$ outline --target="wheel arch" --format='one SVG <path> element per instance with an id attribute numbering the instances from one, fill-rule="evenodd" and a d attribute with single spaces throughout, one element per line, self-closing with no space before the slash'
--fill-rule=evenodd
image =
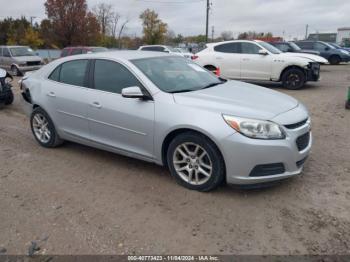
<path id="1" fill-rule="evenodd" d="M 290 65 L 286 67 L 285 67 L 280 74 L 279 81 L 282 81 L 283 76 L 285 73 L 287 71 L 291 69 L 298 69 L 302 71 L 305 75 L 305 79 L 307 76 L 305 68 L 302 67 L 297 65 Z"/>
<path id="2" fill-rule="evenodd" d="M 205 132 L 188 127 L 184 127 L 182 128 L 178 128 L 173 130 L 167 134 L 163 141 L 161 151 L 161 157 L 162 162 L 165 167 L 168 167 L 167 158 L 167 152 L 170 144 L 173 139 L 177 136 L 184 133 L 189 132 L 196 133 L 202 136 L 203 136 L 210 141 L 215 145 L 222 158 L 225 165 L 225 171 L 226 169 L 225 159 L 219 147 L 218 146 L 216 141 L 209 135 Z"/>

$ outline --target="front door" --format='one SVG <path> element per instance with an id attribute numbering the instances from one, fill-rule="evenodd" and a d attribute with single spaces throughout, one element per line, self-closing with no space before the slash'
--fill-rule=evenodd
<path id="1" fill-rule="evenodd" d="M 272 59 L 271 55 L 265 55 L 259 54 L 259 49 L 263 49 L 257 45 L 253 43 L 245 42 L 241 42 L 241 54 L 242 52 L 241 61 L 241 79 L 262 80 L 271 80 L 271 67 Z"/>
<path id="2" fill-rule="evenodd" d="M 89 100 L 89 109 L 88 113 L 90 130 L 93 140 L 105 146 L 113 148 L 122 151 L 126 154 L 130 153 L 138 155 L 142 157 L 153 158 L 154 113 L 155 107 L 153 101 L 149 100 L 147 101 L 139 99 L 126 98 L 122 97 L 121 92 L 123 88 L 134 86 L 143 87 L 137 78 L 123 65 L 114 61 L 106 60 L 96 60 L 94 64 L 93 77 L 93 87 L 90 91 Z"/>

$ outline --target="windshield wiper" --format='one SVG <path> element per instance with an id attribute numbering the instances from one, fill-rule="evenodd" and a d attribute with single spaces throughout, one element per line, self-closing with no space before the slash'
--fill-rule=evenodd
<path id="1" fill-rule="evenodd" d="M 200 90 L 209 88 L 222 84 L 223 84 L 227 81 L 223 81 L 216 83 L 212 83 L 205 86 L 201 88 L 202 89 Z"/>
<path id="2" fill-rule="evenodd" d="M 169 91 L 169 93 L 181 93 L 194 91 L 196 90 L 190 89 L 185 89 L 181 90 Z"/>

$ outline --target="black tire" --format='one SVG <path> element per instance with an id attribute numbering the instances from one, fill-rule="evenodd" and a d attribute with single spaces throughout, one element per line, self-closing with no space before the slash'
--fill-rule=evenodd
<path id="1" fill-rule="evenodd" d="M 199 191 L 204 192 L 210 191 L 216 188 L 223 183 L 225 176 L 225 164 L 222 156 L 219 150 L 215 144 L 209 139 L 203 135 L 199 133 L 193 132 L 185 132 L 175 137 L 171 142 L 168 148 L 167 155 L 167 161 L 169 169 L 171 174 L 176 180 L 182 186 L 191 190 L 195 190 Z M 190 183 L 182 178 L 177 172 L 175 168 L 173 158 L 177 148 L 185 143 L 196 144 L 206 151 L 207 155 L 210 159 L 212 170 L 208 180 L 204 183 L 199 185 L 195 185 Z"/>
<path id="2" fill-rule="evenodd" d="M 12 67 L 11 65 L 11 72 L 12 76 L 22 76 L 22 74 L 18 68 L 18 67 L 13 65 Z"/>
<path id="3" fill-rule="evenodd" d="M 329 63 L 332 65 L 336 65 L 340 64 L 341 60 L 341 59 L 338 55 L 334 55 L 329 58 Z"/>
<path id="4" fill-rule="evenodd" d="M 8 91 L 8 95 L 5 101 L 5 105 L 11 105 L 13 103 L 14 99 L 14 95 L 11 89 Z"/>
<path id="5" fill-rule="evenodd" d="M 42 109 L 42 108 L 38 107 L 33 110 L 33 111 L 30 118 L 30 123 L 32 132 L 37 142 L 42 146 L 48 148 L 54 148 L 60 146 L 63 142 L 63 140 L 59 138 L 54 125 L 51 119 L 47 113 Z M 35 116 L 39 115 L 45 117 L 48 123 L 47 127 L 50 132 L 50 139 L 46 142 L 40 141 L 36 134 L 35 133 L 33 125 L 34 119 Z"/>
<path id="6" fill-rule="evenodd" d="M 283 87 L 284 87 L 291 90 L 296 90 L 301 88 L 305 85 L 306 79 L 305 72 L 302 70 L 298 68 L 290 68 L 285 71 L 282 76 L 282 81 Z"/>

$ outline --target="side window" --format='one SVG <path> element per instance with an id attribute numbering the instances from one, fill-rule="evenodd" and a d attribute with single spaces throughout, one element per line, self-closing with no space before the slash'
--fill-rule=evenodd
<path id="1" fill-rule="evenodd" d="M 86 71 L 88 63 L 88 60 L 76 60 L 68 62 L 67 62 L 61 65 L 60 76 L 60 82 L 72 85 L 79 86 L 84 86 L 84 83 Z"/>
<path id="2" fill-rule="evenodd" d="M 61 54 L 62 57 L 64 57 L 68 55 L 69 51 L 68 49 L 64 49 Z"/>
<path id="3" fill-rule="evenodd" d="M 214 47 L 214 50 L 218 52 L 229 53 L 240 53 L 240 49 L 241 43 L 225 43 L 227 44 L 222 44 Z"/>
<path id="4" fill-rule="evenodd" d="M 243 42 L 244 43 L 241 43 L 242 52 L 240 53 L 245 54 L 259 54 L 259 50 L 261 49 L 260 47 L 256 45 L 251 43 L 247 43 Z"/>
<path id="5" fill-rule="evenodd" d="M 322 43 L 316 42 L 314 44 L 314 49 L 318 51 L 325 51 L 326 47 L 327 46 Z"/>
<path id="6" fill-rule="evenodd" d="M 71 53 L 71 55 L 75 55 L 82 54 L 82 49 L 78 48 L 74 49 L 73 49 Z"/>
<path id="7" fill-rule="evenodd" d="M 9 48 L 3 48 L 3 56 L 6 57 L 11 57 L 10 53 L 8 49 Z"/>
<path id="8" fill-rule="evenodd" d="M 120 94 L 122 89 L 127 87 L 136 86 L 142 87 L 142 85 L 130 71 L 122 65 L 118 63 L 112 61 L 104 60 L 96 60 L 95 64 L 94 79 L 94 85 L 95 89 L 115 93 Z"/>
<path id="9" fill-rule="evenodd" d="M 305 49 L 313 49 L 313 46 L 311 42 L 298 42 L 296 43 L 300 48 Z"/>
<path id="10" fill-rule="evenodd" d="M 58 66 L 50 75 L 48 78 L 54 81 L 59 82 L 61 66 Z"/>

